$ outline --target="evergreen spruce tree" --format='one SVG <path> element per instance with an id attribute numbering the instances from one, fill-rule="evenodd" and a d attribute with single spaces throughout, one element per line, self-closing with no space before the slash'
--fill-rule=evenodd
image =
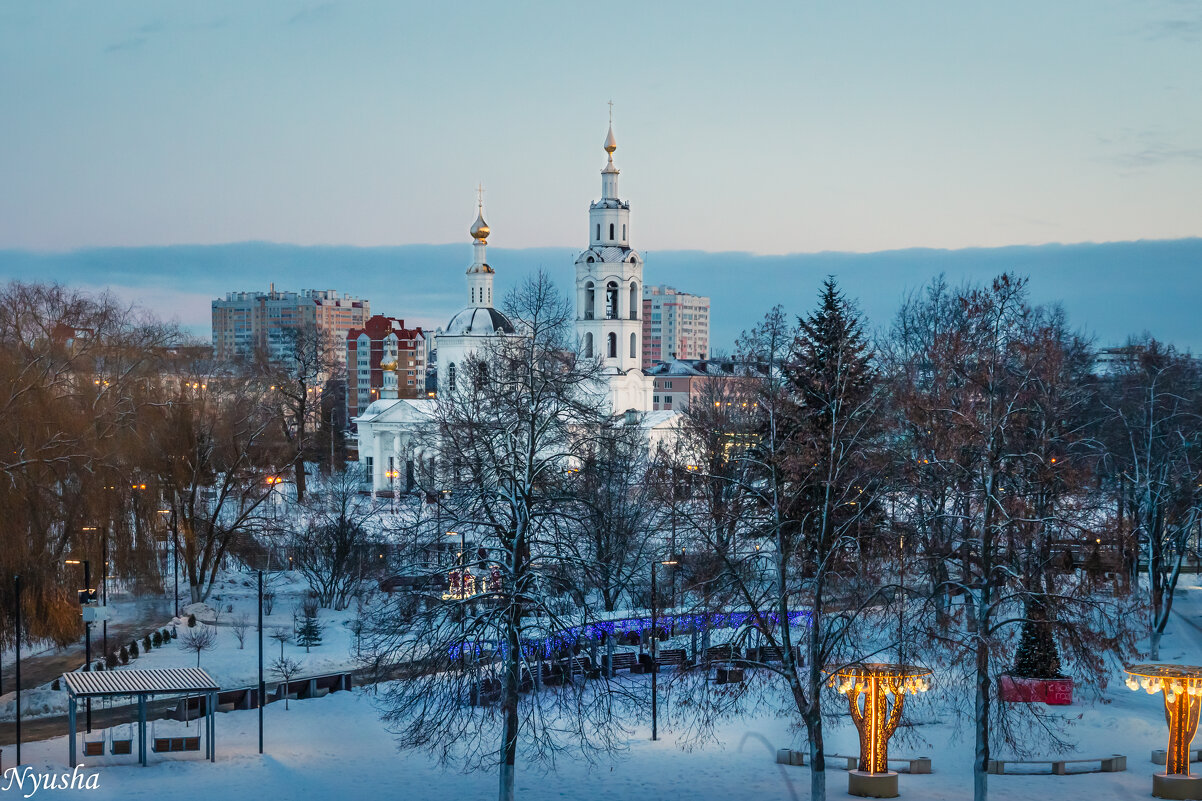
<path id="1" fill-rule="evenodd" d="M 130 660 L 130 654 L 129 649 L 123 646 L 119 652 L 118 657 L 122 665 L 127 665 Z"/>
<path id="2" fill-rule="evenodd" d="M 163 643 L 163 636 L 161 631 L 156 630 L 151 637 L 151 641 L 154 647 L 160 647 Z"/>
<path id="3" fill-rule="evenodd" d="M 137 641 L 131 641 L 128 647 L 128 653 L 130 659 L 136 659 L 140 655 L 139 648 Z"/>
<path id="4" fill-rule="evenodd" d="M 296 630 L 296 645 L 305 647 L 308 654 L 311 647 L 321 645 L 323 627 L 318 621 L 315 610 L 307 609 Z"/>
<path id="5" fill-rule="evenodd" d="M 152 648 L 152 639 L 150 635 L 146 635 L 143 639 L 142 644 L 142 652 L 149 652 Z"/>
<path id="6" fill-rule="evenodd" d="M 1057 678 L 1061 677 L 1058 649 L 1053 636 L 1050 624 L 1046 620 L 1046 611 L 1041 601 L 1033 600 L 1028 603 L 1026 617 L 1022 624 L 1020 643 L 1017 650 L 1012 673 L 1015 677 L 1032 678 Z"/>

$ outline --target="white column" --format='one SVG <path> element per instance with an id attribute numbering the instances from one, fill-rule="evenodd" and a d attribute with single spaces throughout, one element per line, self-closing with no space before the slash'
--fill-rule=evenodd
<path id="1" fill-rule="evenodd" d="M 401 488 L 404 480 L 404 472 L 402 466 L 402 440 L 400 434 L 396 433 L 393 438 L 393 470 L 397 471 L 397 477 L 391 480 L 391 488 L 395 490 Z"/>
<path id="2" fill-rule="evenodd" d="M 385 489 L 384 474 L 384 458 L 383 433 L 373 428 L 374 452 L 373 458 L 372 487 L 373 494 Z"/>

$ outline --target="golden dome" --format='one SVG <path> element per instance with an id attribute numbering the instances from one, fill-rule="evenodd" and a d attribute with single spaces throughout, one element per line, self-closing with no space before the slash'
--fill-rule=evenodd
<path id="1" fill-rule="evenodd" d="M 381 361 L 380 366 L 381 371 L 395 371 L 397 367 L 398 363 L 395 359 L 394 361 Z"/>
<path id="2" fill-rule="evenodd" d="M 603 149 L 612 156 L 612 155 L 617 149 L 616 139 L 612 130 L 612 125 L 611 125 L 604 143 Z"/>
<path id="3" fill-rule="evenodd" d="M 478 214 L 477 218 L 470 229 L 470 235 L 475 239 L 482 241 L 486 240 L 490 233 L 490 228 L 482 217 L 482 209 Z"/>

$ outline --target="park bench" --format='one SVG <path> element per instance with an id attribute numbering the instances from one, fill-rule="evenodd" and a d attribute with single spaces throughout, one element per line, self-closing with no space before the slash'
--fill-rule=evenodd
<path id="1" fill-rule="evenodd" d="M 932 773 L 930 757 L 922 756 L 910 758 L 889 758 L 888 763 L 905 765 L 902 771 L 912 774 L 928 774 Z M 776 763 L 800 766 L 805 766 L 807 757 L 807 753 L 803 751 L 787 749 L 778 749 Z M 825 753 L 824 758 L 830 765 L 846 770 L 855 770 L 859 763 L 859 757 L 832 753 Z"/>
<path id="2" fill-rule="evenodd" d="M 1163 749 L 1158 749 L 1151 752 L 1151 762 L 1158 765 L 1167 765 L 1167 750 Z M 1189 756 L 1190 763 L 1202 761 L 1202 749 L 1190 749 Z"/>
<path id="3" fill-rule="evenodd" d="M 594 665 L 590 656 L 586 655 L 582 655 L 569 658 L 561 663 L 563 674 L 567 677 L 569 681 L 575 676 L 580 676 L 586 678 L 597 678 L 600 673 L 600 668 Z"/>
<path id="4" fill-rule="evenodd" d="M 757 662 L 763 664 L 771 662 L 783 662 L 783 649 L 779 646 L 761 646 L 757 647 L 747 647 L 747 660 L 751 662 Z M 792 650 L 796 664 L 803 665 L 805 661 L 801 658 L 799 646 L 793 646 Z"/>
<path id="5" fill-rule="evenodd" d="M 500 701 L 502 693 L 502 686 L 500 681 L 496 679 L 486 678 L 477 683 L 473 683 L 469 691 L 470 695 L 470 703 L 474 706 L 495 704 Z"/>
<path id="6" fill-rule="evenodd" d="M 730 642 L 718 645 L 710 646 L 704 653 L 704 661 L 708 664 L 712 664 L 718 662 L 733 662 L 737 660 L 742 661 L 736 648 Z"/>
<path id="7" fill-rule="evenodd" d="M 624 669 L 633 671 L 638 662 L 635 652 L 625 651 L 615 652 L 612 657 L 612 666 L 609 657 L 603 657 L 603 663 L 606 667 L 608 673 L 615 673 L 620 670 Z"/>
<path id="8" fill-rule="evenodd" d="M 679 667 L 687 665 L 688 661 L 686 651 L 683 647 L 676 649 L 661 649 L 656 659 L 657 666 L 674 667 Z"/>
<path id="9" fill-rule="evenodd" d="M 153 742 L 153 751 L 160 753 L 164 752 L 185 751 L 200 751 L 200 736 L 192 737 L 155 738 Z"/>
<path id="10" fill-rule="evenodd" d="M 998 775 L 1006 775 L 1006 765 L 1049 765 L 1051 775 L 1070 775 L 1067 765 L 1098 763 L 1100 767 L 1096 770 L 1076 770 L 1071 773 L 1120 772 L 1126 770 L 1126 756 L 1115 754 L 1105 757 L 1070 759 L 1022 760 L 988 760 L 987 773 Z"/>

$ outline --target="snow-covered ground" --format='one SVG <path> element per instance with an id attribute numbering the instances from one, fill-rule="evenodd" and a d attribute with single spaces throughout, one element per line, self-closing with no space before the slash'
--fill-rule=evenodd
<path id="1" fill-rule="evenodd" d="M 422 751 L 401 751 L 379 722 L 371 694 L 360 690 L 292 703 L 288 712 L 278 702 L 266 708 L 267 756 L 258 756 L 255 711 L 219 714 L 217 765 L 202 762 L 198 756 L 152 755 L 149 769 L 132 765 L 132 757 L 105 757 L 87 768 L 99 770 L 99 790 L 87 792 L 88 798 L 200 800 L 267 794 L 273 799 L 376 798 L 440 801 L 447 798 L 487 799 L 495 794 L 496 776 L 491 772 L 467 774 L 440 768 Z M 789 717 L 767 714 L 725 722 L 719 732 L 721 743 L 688 750 L 680 749 L 670 720 L 663 726 L 661 742 L 650 743 L 645 725 L 638 726 L 625 751 L 594 766 L 562 760 L 553 774 L 518 764 L 517 797 L 531 801 L 570 798 L 629 799 L 687 797 L 701 801 L 808 799 L 809 768 L 780 766 L 773 762 L 776 748 L 801 746 L 801 737 L 791 730 Z M 1045 708 L 1072 721 L 1070 733 L 1081 756 L 1100 756 L 1118 752 L 1128 756 L 1127 772 L 1062 776 L 989 776 L 990 794 L 994 799 L 1101 801 L 1149 797 L 1153 767 L 1148 752 L 1164 746 L 1166 735 L 1161 697 L 1127 691 L 1118 670 L 1101 701 L 1080 700 L 1070 707 Z M 934 774 L 899 777 L 903 798 L 955 801 L 972 797 L 972 736 L 967 724 L 956 726 L 950 714 L 941 710 L 939 677 L 932 691 L 909 711 L 917 725 L 890 751 L 896 755 L 931 755 Z M 1202 664 L 1202 589 L 1191 580 L 1177 597 L 1176 612 L 1161 650 L 1163 661 Z M 67 742 L 62 738 L 25 746 L 25 759 L 38 770 L 61 771 L 66 761 Z M 830 752 L 856 753 L 856 734 L 846 717 L 826 732 Z M 254 651 L 235 651 L 212 659 L 215 672 L 238 678 Z M 846 773 L 833 767 L 826 773 L 830 798 L 846 797 Z M 184 724 L 158 722 L 157 736 Z M 288 622 L 291 609 L 277 609 L 275 617 Z M 334 651 L 334 631 L 324 649 Z"/>
<path id="2" fill-rule="evenodd" d="M 254 685 L 257 681 L 257 587 L 254 576 L 232 571 L 220 579 L 205 605 L 218 610 L 215 648 L 200 655 L 200 664 L 222 687 L 233 688 Z M 354 606 L 346 610 L 319 609 L 318 621 L 323 627 L 321 645 L 306 649 L 295 644 L 295 639 L 283 645 L 283 655 L 302 664 L 298 676 L 313 675 L 354 668 L 354 636 L 347 625 L 355 618 Z M 293 617 L 308 587 L 298 572 L 281 572 L 273 578 L 276 597 L 272 613 L 264 617 L 264 653 L 268 682 L 278 680 L 270 672 L 270 664 L 281 655 L 280 643 L 270 637 L 276 630 L 293 631 Z M 179 638 L 139 656 L 116 670 L 196 666 L 196 653 L 181 649 L 187 620 L 166 618 L 156 628 L 161 629 L 178 625 Z M 65 690 L 53 690 L 49 682 L 40 687 L 25 690 L 22 695 L 23 714 L 27 719 L 66 713 L 67 703 Z M 0 697 L 0 720 L 12 720 L 15 716 L 14 693 L 9 692 Z M 239 648 L 232 623 L 243 614 L 248 620 L 244 648 Z M 118 650 L 129 642 L 110 642 L 112 649 Z M 120 600 L 112 604 L 115 614 L 121 615 Z M 201 613 L 197 619 L 212 621 L 211 615 Z M 143 647 L 139 636 L 139 650 Z M 103 657 L 97 654 L 94 661 Z"/>

